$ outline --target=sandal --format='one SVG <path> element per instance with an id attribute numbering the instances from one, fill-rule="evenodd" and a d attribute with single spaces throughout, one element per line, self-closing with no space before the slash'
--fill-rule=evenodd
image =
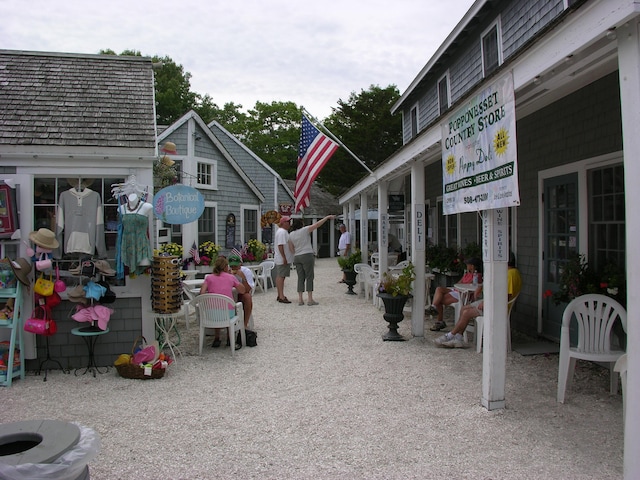
<path id="1" fill-rule="evenodd" d="M 277 301 L 281 303 L 289 304 L 292 302 L 285 297 L 283 298 L 278 298 Z"/>
<path id="2" fill-rule="evenodd" d="M 445 328 L 446 328 L 446 323 L 442 321 L 438 321 L 429 329 L 432 331 L 439 331 Z"/>

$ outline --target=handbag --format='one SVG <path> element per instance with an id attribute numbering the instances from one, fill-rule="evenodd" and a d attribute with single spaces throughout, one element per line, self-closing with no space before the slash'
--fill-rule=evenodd
<path id="1" fill-rule="evenodd" d="M 54 335 L 57 331 L 57 325 L 54 319 L 49 318 L 48 309 L 39 306 L 34 309 L 31 316 L 25 321 L 24 330 L 31 333 L 48 336 Z"/>
<path id="2" fill-rule="evenodd" d="M 34 287 L 34 291 L 40 295 L 45 296 L 49 296 L 53 294 L 54 290 L 54 283 L 52 279 L 52 274 L 49 279 L 45 279 L 43 274 L 41 273 L 40 277 L 36 281 Z"/>
<path id="3" fill-rule="evenodd" d="M 54 283 L 54 288 L 55 292 L 59 292 L 57 293 L 63 292 L 66 290 L 66 286 L 65 282 L 60 279 L 58 266 L 56 266 L 56 279 Z"/>

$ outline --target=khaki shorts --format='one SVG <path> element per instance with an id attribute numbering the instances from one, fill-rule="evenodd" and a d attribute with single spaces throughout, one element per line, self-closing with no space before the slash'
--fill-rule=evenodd
<path id="1" fill-rule="evenodd" d="M 276 273 L 276 277 L 285 277 L 285 278 L 290 276 L 291 268 L 291 264 L 285 264 L 287 265 L 282 264 L 284 265 L 276 265 L 275 267 Z"/>

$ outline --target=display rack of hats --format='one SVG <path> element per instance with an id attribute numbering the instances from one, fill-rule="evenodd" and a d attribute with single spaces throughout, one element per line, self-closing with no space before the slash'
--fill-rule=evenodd
<path id="1" fill-rule="evenodd" d="M 67 298 L 72 302 L 77 303 L 75 311 L 71 316 L 75 321 L 91 323 L 84 329 L 100 330 L 104 332 L 114 311 L 105 305 L 115 302 L 116 297 L 105 277 L 114 277 L 116 273 L 107 260 L 88 258 L 69 268 L 68 272 L 78 279 L 77 285 L 67 291 Z"/>
<path id="2" fill-rule="evenodd" d="M 157 313 L 175 313 L 182 309 L 183 295 L 183 290 L 180 275 L 181 260 L 178 256 L 162 255 L 157 255 L 153 257 L 152 272 L 152 293 L 151 298 L 153 311 Z"/>
<path id="3" fill-rule="evenodd" d="M 57 333 L 57 325 L 53 315 L 53 308 L 60 304 L 62 300 L 60 294 L 67 286 L 59 280 L 57 264 L 54 268 L 53 250 L 59 247 L 54 232 L 46 228 L 42 228 L 29 234 L 29 239 L 34 246 L 27 246 L 26 252 L 35 267 L 34 300 L 34 309 L 29 317 L 25 321 L 25 331 L 36 334 L 45 338 L 46 357 L 40 362 L 37 372 L 38 375 L 44 370 L 45 374 L 43 380 L 47 381 L 48 365 L 52 364 L 56 365 L 65 373 L 69 373 L 58 360 L 51 357 L 49 338 Z M 56 273 L 56 281 L 52 280 L 54 269 Z"/>

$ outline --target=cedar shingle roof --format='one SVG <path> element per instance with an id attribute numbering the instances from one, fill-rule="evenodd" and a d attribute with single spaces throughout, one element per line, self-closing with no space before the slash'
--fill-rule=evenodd
<path id="1" fill-rule="evenodd" d="M 0 145 L 23 145 L 100 147 L 155 148 L 154 82 L 151 58 L 143 57 L 127 57 L 104 55 L 67 54 L 0 50 Z"/>

